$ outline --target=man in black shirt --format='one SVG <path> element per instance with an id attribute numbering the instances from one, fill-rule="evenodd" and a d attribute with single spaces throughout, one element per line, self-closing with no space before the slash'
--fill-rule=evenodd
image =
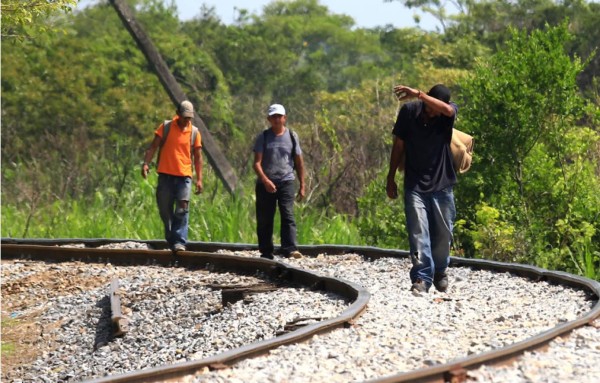
<path id="1" fill-rule="evenodd" d="M 404 164 L 404 197 L 406 220 L 411 258 L 413 265 L 410 272 L 411 290 L 419 293 L 428 291 L 432 283 L 440 291 L 445 291 L 449 285 L 446 271 L 449 261 L 450 248 L 454 220 L 456 215 L 453 192 L 453 186 L 456 182 L 456 174 L 454 169 L 450 147 L 452 132 L 457 112 L 457 105 L 450 102 L 450 90 L 443 85 L 437 84 L 426 94 L 417 89 L 401 85 L 395 86 L 394 90 L 400 101 L 416 98 L 417 100 L 404 104 L 401 108 L 393 130 L 393 142 L 386 188 L 387 194 L 392 199 L 398 198 L 398 189 L 395 180 L 396 170 Z"/>

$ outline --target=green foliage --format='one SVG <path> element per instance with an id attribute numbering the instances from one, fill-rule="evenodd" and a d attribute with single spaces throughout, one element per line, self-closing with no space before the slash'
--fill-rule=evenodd
<path id="1" fill-rule="evenodd" d="M 408 249 L 408 237 L 402 197 L 396 200 L 391 200 L 385 195 L 385 190 L 387 175 L 387 169 L 378 174 L 377 178 L 370 183 L 358 201 L 359 212 L 356 223 L 362 237 L 368 245 L 373 246 L 401 249 Z"/>
<path id="2" fill-rule="evenodd" d="M 477 144 L 476 156 L 472 171 L 459 185 L 457 193 L 467 206 L 481 206 L 468 216 L 466 225 L 472 238 L 462 239 L 473 246 L 468 253 L 499 259 L 518 260 L 587 275 L 596 275 L 600 264 L 594 254 L 600 250 L 597 239 L 600 211 L 600 179 L 597 172 L 599 132 L 577 124 L 598 112 L 596 107 L 587 103 L 578 91 L 576 79 L 585 65 L 577 58 L 570 58 L 565 49 L 572 37 L 564 25 L 530 33 L 513 31 L 513 37 L 504 49 L 479 66 L 461 86 L 462 104 L 466 105 L 461 116 L 461 128 L 475 135 Z"/>
<path id="3" fill-rule="evenodd" d="M 108 163 L 121 168 L 124 176 L 133 158 L 139 159 L 158 124 L 173 116 L 175 109 L 143 55 L 111 7 L 99 6 L 86 8 L 67 22 L 68 34 L 49 36 L 45 42 L 25 41 L 19 44 L 2 43 L 2 161 L 9 173 L 3 172 L 3 196 L 9 199 L 26 197 L 45 203 L 68 195 L 80 197 L 94 192 L 111 172 L 97 167 L 99 158 L 109 159 Z M 161 2 L 147 1 L 139 5 L 139 22 L 149 27 L 148 32 L 192 99 L 200 114 L 210 114 L 209 122 L 221 127 L 217 133 L 227 137 L 239 138 L 232 120 L 231 103 L 223 76 L 206 53 L 194 49 L 191 40 L 181 33 L 174 8 L 165 8 Z M 13 168 L 21 177 L 10 177 Z"/>
<path id="4" fill-rule="evenodd" d="M 570 54 L 585 58 L 590 58 L 590 63 L 580 75 L 578 81 L 583 91 L 594 91 L 594 78 L 598 76 L 600 68 L 600 56 L 597 51 L 600 38 L 600 6 L 598 2 L 585 0 L 563 1 L 544 0 L 526 1 L 489 0 L 477 1 L 456 0 L 451 2 L 453 9 L 449 9 L 448 3 L 431 0 L 383 0 L 387 2 L 400 1 L 410 8 L 416 8 L 438 20 L 439 24 L 447 39 L 463 41 L 467 50 L 476 51 L 484 46 L 494 50 L 499 49 L 503 43 L 511 38 L 510 27 L 529 32 L 539 29 L 543 29 L 545 25 L 556 26 L 568 20 L 570 32 L 577 38 L 567 48 Z M 477 54 L 472 57 L 481 56 Z"/>
<path id="5" fill-rule="evenodd" d="M 1 353 L 3 357 L 7 356 L 11 354 L 15 351 L 15 347 L 14 343 L 10 342 L 6 342 L 2 341 L 1 346 Z"/>
<path id="6" fill-rule="evenodd" d="M 361 196 L 364 188 L 374 178 L 377 171 L 388 158 L 389 142 L 385 139 L 390 136 L 394 116 L 389 111 L 396 106 L 397 102 L 391 91 L 394 83 L 389 79 L 379 81 L 365 81 L 361 86 L 351 90 L 333 93 L 321 92 L 315 94 L 315 103 L 320 107 L 312 112 L 311 124 L 299 124 L 294 127 L 304 139 L 303 148 L 305 162 L 310 165 L 309 175 L 309 201 L 314 201 L 322 208 L 334 207 L 336 211 L 354 214 L 357 208 L 356 201 L 348 196 Z"/>
<path id="7" fill-rule="evenodd" d="M 486 259 L 492 259 L 507 262 L 517 263 L 521 261 L 524 253 L 523 240 L 518 240 L 522 233 L 518 232 L 513 224 L 505 221 L 500 218 L 500 212 L 496 209 L 485 204 L 477 207 L 475 214 L 476 229 L 471 232 L 477 256 Z"/>
<path id="8" fill-rule="evenodd" d="M 302 244 L 343 243 L 407 249 L 402 201 L 386 199 L 383 178 L 388 165 L 392 126 L 399 106 L 390 89 L 401 82 L 424 90 L 441 81 L 451 87 L 459 105 L 458 128 L 476 135 L 474 168 L 460 179 L 455 191 L 458 217 L 455 227 L 454 254 L 525 262 L 599 278 L 600 159 L 598 74 L 599 4 L 582 1 L 457 2 L 461 10 L 455 16 L 444 13 L 443 4 L 427 0 L 409 2 L 437 16 L 444 34 L 409 28 L 357 29 L 351 17 L 333 14 L 316 0 L 273 1 L 260 16 L 241 9 L 235 25 L 223 25 L 212 8 L 202 7 L 200 17 L 180 23 L 173 3 L 160 0 L 130 0 L 129 4 L 226 154 L 244 187 L 244 195 L 228 196 L 208 164 L 205 168 L 205 193 L 191 201 L 190 239 L 255 243 L 252 155 L 252 141 L 267 125 L 264 109 L 274 101 L 287 105 L 289 127 L 298 132 L 306 161 L 308 199 L 297 207 L 298 237 Z M 155 175 L 145 182 L 139 176 L 139 160 L 157 125 L 174 114 L 174 106 L 114 10 L 103 2 L 74 14 L 35 18 L 35 27 L 65 30 L 65 34 L 35 34 L 28 24 L 16 28 L 5 8 L 2 3 L 2 141 L 2 235 L 12 237 L 86 237 L 163 238 L 154 198 Z M 28 39 L 5 39 L 7 29 Z"/>
<path id="9" fill-rule="evenodd" d="M 368 72 L 373 77 L 377 76 L 378 65 L 385 57 L 376 34 L 360 30 L 352 31 L 353 21 L 348 16 L 333 15 L 316 0 L 297 0 L 292 2 L 276 1 L 266 6 L 262 17 L 255 16 L 243 18 L 238 25 L 227 27 L 216 25 L 212 14 L 206 12 L 203 17 L 188 22 L 190 32 L 199 46 L 210 46 L 212 53 L 226 77 L 235 95 L 251 93 L 263 95 L 274 100 L 290 100 L 285 103 L 304 101 L 313 91 L 326 89 L 332 91 L 339 90 L 360 82 Z M 206 29 L 218 28 L 221 32 L 218 36 Z M 215 41 L 209 41 L 207 37 L 213 37 Z"/>
<path id="10" fill-rule="evenodd" d="M 2 237 L 59 238 L 107 238 L 160 239 L 164 238 L 163 227 L 157 211 L 155 197 L 156 173 L 152 172 L 146 181 L 138 173 L 139 167 L 130 168 L 122 189 L 115 188 L 113 182 L 84 198 L 66 198 L 49 205 L 31 207 L 12 204 L 2 200 Z M 230 195 L 224 191 L 214 174 L 209 169 L 205 175 L 205 193 L 191 197 L 189 238 L 193 241 L 256 243 L 256 229 L 253 184 L 247 186 L 242 195 Z M 329 215 L 324 211 L 300 203 L 296 208 L 296 218 L 298 226 L 298 239 L 300 244 L 361 244 L 357 230 L 353 226 L 349 218 L 343 215 Z M 275 242 L 279 242 L 279 224 L 278 219 L 274 235 Z"/>
<path id="11" fill-rule="evenodd" d="M 50 24 L 46 20 L 51 16 L 61 13 L 69 13 L 76 6 L 77 0 L 32 1 L 15 0 L 4 0 L 1 4 L 1 35 L 3 40 L 7 38 L 15 38 L 36 37 L 54 30 Z"/>
<path id="12" fill-rule="evenodd" d="M 15 352 L 16 346 L 13 342 L 9 342 L 2 340 L 0 349 L 2 358 L 8 357 Z M 6 318 L 2 317 L 0 328 L 6 329 L 15 326 L 18 322 L 17 320 L 10 318 Z"/>

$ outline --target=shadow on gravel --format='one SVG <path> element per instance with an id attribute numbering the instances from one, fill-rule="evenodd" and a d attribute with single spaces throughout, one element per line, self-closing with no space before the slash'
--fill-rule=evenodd
<path id="1" fill-rule="evenodd" d="M 97 302 L 96 307 L 101 308 L 102 312 L 96 327 L 96 333 L 94 343 L 94 351 L 102 347 L 106 346 L 109 342 L 113 340 L 113 331 L 111 315 L 111 304 L 110 297 L 107 295 Z"/>

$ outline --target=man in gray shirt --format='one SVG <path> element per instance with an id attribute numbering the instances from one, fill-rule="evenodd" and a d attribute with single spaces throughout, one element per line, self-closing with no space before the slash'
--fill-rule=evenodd
<path id="1" fill-rule="evenodd" d="M 256 210 L 258 245 L 261 257 L 273 259 L 274 246 L 273 241 L 274 217 L 278 204 L 281 218 L 281 252 L 283 256 L 288 257 L 300 258 L 302 254 L 297 250 L 296 231 L 296 225 L 294 215 L 294 199 L 295 191 L 294 182 L 295 178 L 294 171 L 296 171 L 300 185 L 297 197 L 299 201 L 305 197 L 304 168 L 302 153 L 297 134 L 286 127 L 287 118 L 285 108 L 280 104 L 273 104 L 268 109 L 267 118 L 271 127 L 260 133 L 256 138 L 254 146 L 254 162 L 253 167 L 257 175 L 256 192 Z"/>

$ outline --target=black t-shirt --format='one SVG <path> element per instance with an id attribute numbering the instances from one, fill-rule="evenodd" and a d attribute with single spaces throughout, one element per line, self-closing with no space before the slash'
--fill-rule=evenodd
<path id="1" fill-rule="evenodd" d="M 456 174 L 454 170 L 450 145 L 457 109 L 456 103 L 449 103 L 455 110 L 455 114 L 451 117 L 441 115 L 425 123 L 424 116 L 424 101 L 415 101 L 404 104 L 400 110 L 392 133 L 404 141 L 405 153 L 406 154 L 404 184 L 405 189 L 424 193 L 440 191 L 456 183 Z"/>

